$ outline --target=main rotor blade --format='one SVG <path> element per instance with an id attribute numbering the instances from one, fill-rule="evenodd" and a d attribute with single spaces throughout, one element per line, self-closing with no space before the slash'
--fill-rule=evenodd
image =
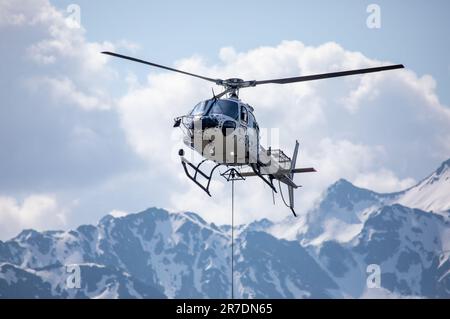
<path id="1" fill-rule="evenodd" d="M 384 71 L 397 69 L 404 68 L 404 65 L 398 64 L 399 65 L 394 65 L 379 67 L 370 68 L 353 70 L 347 71 L 328 73 L 312 75 L 295 77 L 276 79 L 259 81 L 255 81 L 254 85 L 267 84 L 271 83 L 278 84 L 285 84 L 289 83 L 309 81 L 330 78 L 346 76 L 358 74 L 362 74 L 369 73 Z"/>
<path id="2" fill-rule="evenodd" d="M 140 63 L 146 64 L 151 66 L 156 67 L 175 72 L 195 77 L 208 81 L 212 82 L 217 83 L 221 81 L 220 79 L 214 79 L 207 77 L 187 72 L 162 65 L 157 64 L 143 60 L 123 55 L 111 52 L 105 51 L 102 52 L 102 54 L 104 54 L 129 60 Z"/>

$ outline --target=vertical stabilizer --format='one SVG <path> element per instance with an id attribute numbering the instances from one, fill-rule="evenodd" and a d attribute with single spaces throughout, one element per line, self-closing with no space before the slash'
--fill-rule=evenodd
<path id="1" fill-rule="evenodd" d="M 296 140 L 294 150 L 291 161 L 291 165 L 289 175 L 292 181 L 294 177 L 294 173 L 293 170 L 294 170 L 296 166 L 296 162 L 298 154 L 299 144 L 298 140 Z M 295 217 L 296 215 L 296 214 L 294 210 L 294 190 L 292 186 L 288 185 L 289 205 L 291 210 L 294 215 Z"/>

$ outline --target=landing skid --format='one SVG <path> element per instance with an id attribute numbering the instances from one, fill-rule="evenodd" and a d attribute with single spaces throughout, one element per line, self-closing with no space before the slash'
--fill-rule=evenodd
<path id="1" fill-rule="evenodd" d="M 188 178 L 191 180 L 211 197 L 212 196 L 209 191 L 210 184 L 214 171 L 222 164 L 216 164 L 207 175 L 202 169 L 201 171 L 200 166 L 209 160 L 205 159 L 197 165 L 193 164 L 184 157 L 184 151 L 180 150 L 179 154 L 181 158 L 181 163 Z M 199 179 L 199 173 L 206 181 L 206 186 L 199 182 L 198 177 Z M 194 175 L 189 171 L 188 166 L 194 171 Z"/>
<path id="2" fill-rule="evenodd" d="M 204 172 L 200 167 L 209 160 L 207 159 L 202 160 L 199 164 L 195 165 L 188 160 L 184 156 L 184 151 L 180 149 L 179 154 L 181 159 L 181 163 L 185 172 L 186 176 L 191 180 L 211 197 L 212 197 L 209 190 L 211 180 L 215 170 L 223 164 L 217 164 L 211 169 L 209 173 Z M 251 167 L 256 176 L 262 179 L 271 189 L 274 193 L 278 193 L 273 183 L 274 177 L 269 174 L 267 179 L 261 174 L 259 166 L 256 164 L 250 164 Z M 206 185 L 201 183 L 199 180 L 199 175 L 206 180 Z M 222 174 L 228 182 L 230 180 Z M 239 172 L 239 177 L 243 177 L 240 174 Z M 233 169 L 234 172 L 238 172 L 237 171 Z M 193 171 L 191 173 L 190 169 Z"/>

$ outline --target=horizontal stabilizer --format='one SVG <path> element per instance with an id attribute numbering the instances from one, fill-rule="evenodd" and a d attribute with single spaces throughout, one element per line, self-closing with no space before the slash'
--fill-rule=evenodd
<path id="1" fill-rule="evenodd" d="M 295 174 L 296 173 L 301 173 L 318 172 L 313 168 L 295 168 L 297 169 L 293 169 L 291 172 Z M 257 175 L 253 172 L 241 172 L 241 175 L 244 177 L 250 177 L 255 176 Z M 263 174 L 262 172 L 262 175 L 266 175 L 268 174 Z"/>
<path id="2" fill-rule="evenodd" d="M 316 172 L 316 170 L 315 169 L 311 167 L 312 168 L 297 168 L 292 170 L 292 173 L 301 173 Z"/>

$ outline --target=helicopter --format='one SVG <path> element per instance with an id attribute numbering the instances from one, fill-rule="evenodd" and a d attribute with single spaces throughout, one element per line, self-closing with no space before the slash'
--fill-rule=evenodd
<path id="1" fill-rule="evenodd" d="M 192 73 L 109 51 L 102 51 L 103 54 L 136 62 L 197 78 L 213 83 L 224 88 L 222 92 L 216 95 L 213 90 L 213 97 L 198 103 L 187 114 L 179 116 L 174 119 L 174 127 L 183 129 L 183 143 L 188 147 L 202 156 L 203 160 L 196 165 L 186 158 L 184 149 L 180 149 L 178 153 L 186 176 L 210 196 L 210 184 L 215 170 L 221 166 L 226 166 L 228 170 L 221 174 L 227 181 L 242 180 L 248 177 L 258 177 L 271 188 L 273 196 L 277 191 L 273 182 L 278 180 L 279 192 L 284 203 L 296 217 L 294 202 L 294 190 L 301 186 L 294 183 L 294 175 L 300 173 L 317 172 L 313 167 L 296 168 L 296 164 L 300 142 L 295 142 L 292 158 L 288 156 L 280 149 L 265 148 L 260 143 L 260 129 L 254 114 L 254 108 L 239 98 L 239 90 L 266 84 L 286 84 L 385 71 L 405 68 L 400 64 L 319 74 L 264 80 L 245 80 L 238 78 L 216 79 Z M 214 167 L 207 172 L 201 169 L 206 162 L 214 162 Z M 287 185 L 288 193 L 288 201 L 284 199 L 281 183 Z"/>

